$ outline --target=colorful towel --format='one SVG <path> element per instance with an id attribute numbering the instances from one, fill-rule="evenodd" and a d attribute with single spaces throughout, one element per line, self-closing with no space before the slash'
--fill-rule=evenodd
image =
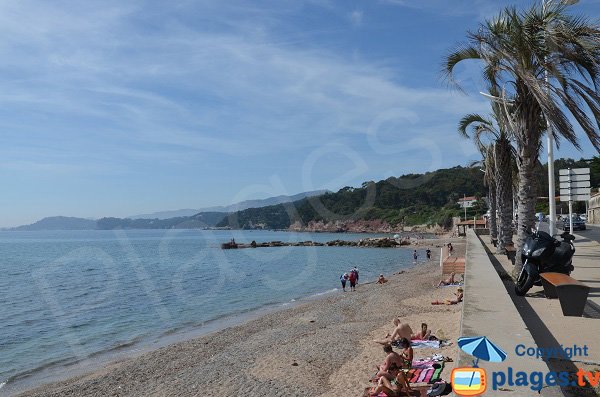
<path id="1" fill-rule="evenodd" d="M 413 360 L 411 368 L 419 368 L 423 369 L 428 368 L 433 368 L 432 365 L 438 362 L 436 361 L 428 358 L 426 359 L 417 359 Z"/>
<path id="2" fill-rule="evenodd" d="M 409 383 L 433 383 L 439 379 L 444 365 L 443 363 L 439 363 L 441 368 L 435 368 L 431 367 L 427 368 L 413 368 L 408 372 L 407 377 L 409 379 Z"/>
<path id="3" fill-rule="evenodd" d="M 440 348 L 440 341 L 438 340 L 412 340 L 410 345 L 414 348 L 426 348 L 424 347 L 431 348 Z"/>

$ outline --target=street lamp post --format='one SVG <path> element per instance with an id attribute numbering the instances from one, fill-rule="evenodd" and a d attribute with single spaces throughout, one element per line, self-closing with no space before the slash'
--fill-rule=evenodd
<path id="1" fill-rule="evenodd" d="M 554 146 L 554 138 L 550 123 L 546 117 L 547 133 L 547 150 L 548 172 L 549 211 L 549 231 L 550 235 L 554 235 L 556 230 L 556 198 L 554 166 L 554 156 L 553 152 Z M 546 87 L 548 91 L 550 90 L 548 74 L 547 68 L 544 68 L 544 75 Z M 580 0 L 563 0 L 559 3 L 566 5 L 572 5 L 578 2 Z M 544 0 L 542 4 L 544 15 L 547 6 L 554 0 Z"/>

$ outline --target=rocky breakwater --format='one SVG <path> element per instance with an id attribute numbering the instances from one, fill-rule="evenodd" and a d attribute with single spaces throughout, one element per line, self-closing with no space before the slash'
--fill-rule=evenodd
<path id="1" fill-rule="evenodd" d="M 324 243 L 311 241 L 293 242 L 274 241 L 258 243 L 253 240 L 250 244 L 236 243 L 223 243 L 220 248 L 227 249 L 258 248 L 271 247 L 285 247 L 292 246 L 296 247 L 305 246 L 348 246 L 355 247 L 378 248 L 391 248 L 406 245 L 410 245 L 410 240 L 404 239 L 395 239 L 384 237 L 386 238 L 368 238 L 355 241 L 339 240 L 334 240 Z"/>

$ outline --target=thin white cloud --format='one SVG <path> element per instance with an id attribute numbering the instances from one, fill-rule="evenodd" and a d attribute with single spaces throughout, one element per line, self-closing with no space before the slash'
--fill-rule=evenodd
<path id="1" fill-rule="evenodd" d="M 123 173 L 128 161 L 151 161 L 152 157 L 171 163 L 192 162 L 201 152 L 241 157 L 307 150 L 343 137 L 366 141 L 366 133 L 377 117 L 386 112 L 412 113 L 416 116 L 409 124 L 399 116 L 385 126 L 403 134 L 434 136 L 447 133 L 434 127 L 450 119 L 457 119 L 466 111 L 483 111 L 485 104 L 478 98 L 462 96 L 443 87 L 426 89 L 409 88 L 398 84 L 398 70 L 374 60 L 357 58 L 312 44 L 310 38 L 301 43 L 274 35 L 270 29 L 278 14 L 291 12 L 286 8 L 264 13 L 257 20 L 233 26 L 227 13 L 258 13 L 248 6 L 234 7 L 213 15 L 217 26 L 185 20 L 182 15 L 200 10 L 164 8 L 165 18 L 156 18 L 161 10 L 147 11 L 144 2 L 131 1 L 124 8 L 117 2 L 83 4 L 74 9 L 44 2 L 3 3 L 0 7 L 0 36 L 7 38 L 0 46 L 0 53 L 12 78 L 0 77 L 0 106 L 6 114 L 19 114 L 20 118 L 2 117 L 0 127 L 19 145 L 53 143 L 23 162 L 19 154 L 6 146 L 0 146 L 0 154 L 10 168 L 35 170 L 34 161 L 49 171 Z M 73 152 L 83 158 L 70 167 L 68 158 Z M 195 3 L 181 3 L 181 7 L 197 7 Z M 362 13 L 357 13 L 353 22 L 362 21 Z M 145 25 L 160 24 L 156 32 Z M 140 20 L 148 31 L 141 33 Z"/>
<path id="2" fill-rule="evenodd" d="M 355 10 L 351 12 L 350 11 L 349 18 L 353 26 L 358 27 L 362 25 L 363 24 L 363 20 L 364 14 L 361 10 Z"/>

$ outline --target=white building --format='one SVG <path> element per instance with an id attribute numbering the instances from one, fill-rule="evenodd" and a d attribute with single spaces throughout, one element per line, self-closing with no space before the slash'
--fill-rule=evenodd
<path id="1" fill-rule="evenodd" d="M 468 196 L 459 199 L 458 204 L 461 208 L 471 208 L 477 200 L 475 196 Z"/>

